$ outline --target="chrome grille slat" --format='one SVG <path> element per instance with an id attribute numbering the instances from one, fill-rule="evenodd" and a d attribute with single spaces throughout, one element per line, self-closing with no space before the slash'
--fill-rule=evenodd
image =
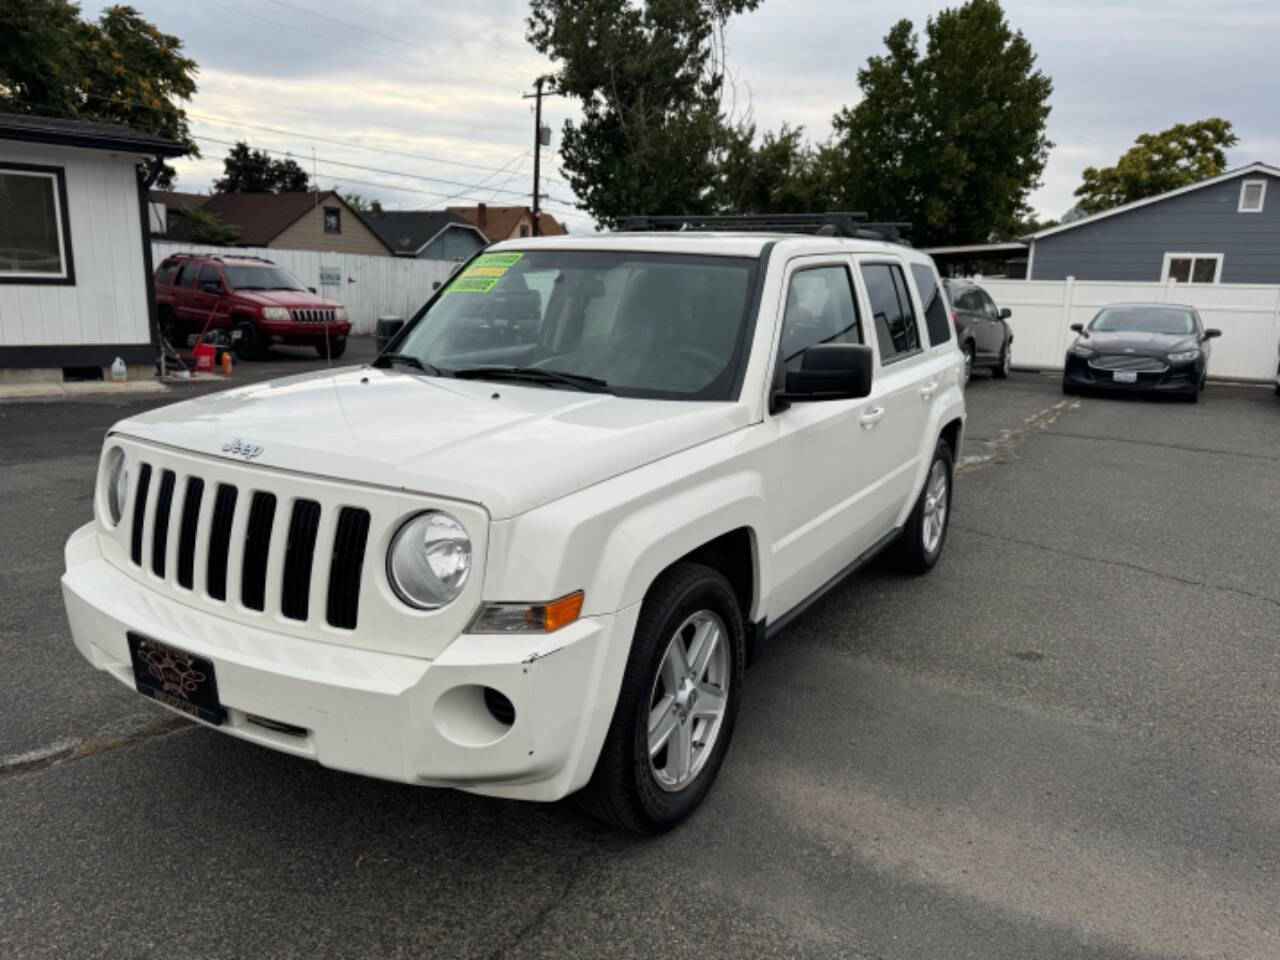
<path id="1" fill-rule="evenodd" d="M 294 308 L 291 312 L 294 321 L 299 323 L 328 324 L 334 322 L 335 308 Z"/>

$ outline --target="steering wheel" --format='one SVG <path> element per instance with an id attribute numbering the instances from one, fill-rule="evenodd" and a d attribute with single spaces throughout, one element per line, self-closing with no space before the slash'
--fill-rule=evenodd
<path id="1" fill-rule="evenodd" d="M 708 374 L 708 380 L 712 379 L 721 372 L 725 365 L 725 359 L 709 351 L 689 346 L 685 346 L 666 350 L 655 358 L 653 362 L 658 366 L 662 366 L 669 362 L 692 361 Z"/>

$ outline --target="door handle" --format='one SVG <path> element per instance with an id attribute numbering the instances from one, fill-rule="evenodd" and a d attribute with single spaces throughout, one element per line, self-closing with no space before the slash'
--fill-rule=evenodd
<path id="1" fill-rule="evenodd" d="M 868 428 L 872 427 L 884 416 L 885 408 L 881 407 L 874 407 L 869 409 L 859 417 L 859 421 L 862 426 Z"/>
<path id="2" fill-rule="evenodd" d="M 919 387 L 919 394 L 923 400 L 927 400 L 931 399 L 938 389 L 939 385 L 938 381 L 931 381 Z"/>

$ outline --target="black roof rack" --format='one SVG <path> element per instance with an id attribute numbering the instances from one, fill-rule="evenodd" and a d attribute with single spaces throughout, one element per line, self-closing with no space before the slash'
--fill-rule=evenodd
<path id="1" fill-rule="evenodd" d="M 906 223 L 870 222 L 866 214 L 859 212 L 833 212 L 829 213 L 727 215 L 680 215 L 632 216 L 624 219 L 618 230 L 625 232 L 672 230 L 681 231 L 729 231 L 810 234 L 820 236 L 836 236 L 901 243 L 906 243 L 905 235 L 910 232 L 911 225 Z"/>

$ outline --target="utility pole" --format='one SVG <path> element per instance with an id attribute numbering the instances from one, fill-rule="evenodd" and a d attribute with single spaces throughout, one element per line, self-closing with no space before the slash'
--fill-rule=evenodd
<path id="1" fill-rule="evenodd" d="M 526 99 L 535 99 L 535 142 L 532 199 L 533 223 L 533 236 L 540 236 L 540 148 L 550 143 L 550 130 L 542 126 L 542 108 L 543 88 L 547 77 L 539 76 L 535 82 L 535 93 L 522 95 Z"/>

